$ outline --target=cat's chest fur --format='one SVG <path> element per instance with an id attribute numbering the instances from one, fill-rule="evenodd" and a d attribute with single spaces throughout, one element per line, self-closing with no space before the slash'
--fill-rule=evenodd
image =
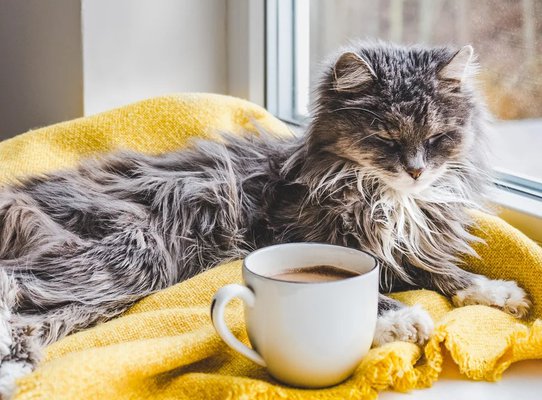
<path id="1" fill-rule="evenodd" d="M 289 207 L 297 207 L 297 212 L 288 214 L 296 215 L 296 219 L 283 227 L 288 240 L 323 241 L 362 249 L 371 252 L 383 262 L 385 268 L 389 269 L 400 275 L 405 274 L 404 269 L 405 263 L 422 269 L 431 270 L 437 265 L 450 265 L 457 262 L 456 254 L 472 252 L 467 240 L 472 238 L 464 228 L 468 221 L 464 211 L 459 205 L 443 204 L 433 200 L 429 194 L 426 198 L 403 195 L 390 190 L 370 190 L 353 185 L 345 185 L 340 189 L 331 190 L 308 202 L 297 199 L 295 206 L 290 203 Z"/>
<path id="2" fill-rule="evenodd" d="M 368 241 L 380 243 L 382 255 L 390 255 L 396 250 L 401 249 L 406 250 L 410 243 L 428 240 L 432 233 L 430 226 L 434 225 L 435 221 L 431 220 L 429 209 L 435 206 L 425 201 L 409 198 L 390 191 L 363 197 L 357 190 L 346 190 L 343 194 L 344 203 L 339 207 L 342 224 L 346 231 L 359 236 L 360 243 Z"/>

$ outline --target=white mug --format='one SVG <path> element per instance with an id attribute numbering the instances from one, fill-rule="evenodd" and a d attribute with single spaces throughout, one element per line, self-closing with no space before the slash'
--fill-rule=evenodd
<path id="1" fill-rule="evenodd" d="M 232 284 L 221 288 L 215 295 L 211 307 L 211 317 L 216 331 L 229 346 L 256 363 L 267 368 L 268 372 L 278 380 L 294 386 L 312 388 L 331 386 L 348 378 L 371 347 L 377 318 L 379 276 L 377 260 L 364 252 L 338 246 L 313 243 L 289 243 L 262 248 L 249 254 L 244 260 L 242 273 L 245 285 Z M 357 276 L 333 281 L 305 283 L 280 280 L 271 277 L 287 271 L 317 265 L 329 265 L 358 273 Z M 224 308 L 236 296 L 245 302 L 245 317 L 248 334 L 252 349 L 246 346 L 233 335 L 224 322 Z"/>

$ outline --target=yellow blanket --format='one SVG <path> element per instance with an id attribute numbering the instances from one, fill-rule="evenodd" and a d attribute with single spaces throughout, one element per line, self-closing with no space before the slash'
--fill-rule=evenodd
<path id="1" fill-rule="evenodd" d="M 463 373 L 474 379 L 496 380 L 513 361 L 542 357 L 542 323 L 539 319 L 526 324 L 492 308 L 477 305 L 454 310 L 446 299 L 433 292 L 423 290 L 397 294 L 397 298 L 409 304 L 420 303 L 431 313 L 437 324 L 434 336 L 423 350 L 413 344 L 397 342 L 372 350 L 349 380 L 335 387 L 321 390 L 302 390 L 285 387 L 273 381 L 263 369 L 230 350 L 213 331 L 209 316 L 210 299 L 217 289 L 225 284 L 241 281 L 239 261 L 216 268 L 140 301 L 120 318 L 68 337 L 48 348 L 44 362 L 34 373 L 20 380 L 16 399 L 232 399 L 311 398 L 372 399 L 379 391 L 390 388 L 402 391 L 430 386 L 438 377 L 441 370 L 444 352 L 448 351 Z M 73 165 L 80 158 L 120 147 L 155 153 L 182 147 L 190 135 L 211 137 L 215 129 L 231 131 L 254 130 L 254 124 L 288 135 L 287 128 L 259 107 L 237 99 L 214 95 L 193 94 L 162 97 L 145 101 L 91 117 L 68 122 L 30 132 L 0 144 L 0 181 L 5 182 L 19 176 Z M 529 291 L 534 301 L 533 317 L 542 317 L 542 249 L 522 234 L 498 218 L 477 213 L 480 226 L 476 233 L 486 239 L 487 245 L 476 246 L 481 258 L 468 260 L 469 269 L 495 278 L 515 279 Z M 241 302 L 233 301 L 228 308 L 227 321 L 233 331 L 246 343 Z M 424 352 L 426 358 L 418 363 Z"/>

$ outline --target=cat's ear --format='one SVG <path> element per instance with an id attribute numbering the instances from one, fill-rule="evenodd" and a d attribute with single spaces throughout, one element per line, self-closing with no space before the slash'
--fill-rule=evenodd
<path id="1" fill-rule="evenodd" d="M 439 78 L 448 81 L 454 81 L 460 83 L 473 72 L 474 63 L 473 56 L 474 52 L 472 46 L 466 45 L 459 50 L 438 73 Z"/>
<path id="2" fill-rule="evenodd" d="M 357 90 L 373 81 L 376 77 L 375 73 L 367 61 L 366 61 L 358 55 L 352 52 L 347 52 L 342 54 L 336 62 L 333 69 L 334 75 L 334 89 L 341 92 L 349 92 Z"/>

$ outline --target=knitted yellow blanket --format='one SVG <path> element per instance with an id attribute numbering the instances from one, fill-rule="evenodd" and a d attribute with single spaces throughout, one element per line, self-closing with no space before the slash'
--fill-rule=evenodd
<path id="1" fill-rule="evenodd" d="M 480 226 L 475 233 L 485 239 L 488 244 L 476 246 L 481 258 L 467 260 L 468 269 L 493 277 L 517 280 L 531 295 L 534 301 L 533 318 L 529 323 L 517 320 L 498 310 L 482 306 L 470 306 L 455 310 L 443 296 L 425 290 L 400 293 L 395 296 L 408 304 L 420 303 L 431 313 L 437 325 L 434 335 L 424 349 L 408 343 L 396 342 L 370 351 L 350 379 L 332 388 L 317 390 L 303 390 L 286 387 L 272 380 L 263 369 L 230 350 L 215 333 L 209 317 L 209 306 L 212 295 L 222 285 L 241 281 L 240 262 L 223 265 L 140 301 L 121 317 L 66 338 L 48 348 L 43 364 L 32 374 L 20 380 L 16 399 L 235 399 L 270 399 L 274 398 L 311 399 L 374 399 L 379 391 L 389 388 L 402 391 L 430 386 L 438 377 L 442 366 L 444 352 L 448 352 L 464 374 L 473 379 L 497 380 L 512 362 L 532 358 L 542 358 L 542 322 L 534 318 L 542 316 L 542 249 L 521 233 L 496 217 L 476 214 Z M 190 136 L 211 137 L 216 129 L 225 131 L 254 130 L 254 124 L 288 135 L 287 128 L 259 107 L 241 100 L 217 95 L 192 94 L 160 97 L 101 114 L 32 131 L 0 144 L 0 181 L 5 182 L 18 176 L 43 172 L 72 165 L 80 158 L 121 147 L 156 153 L 183 147 Z M 227 321 L 234 332 L 247 344 L 241 302 L 235 301 L 228 306 Z"/>

